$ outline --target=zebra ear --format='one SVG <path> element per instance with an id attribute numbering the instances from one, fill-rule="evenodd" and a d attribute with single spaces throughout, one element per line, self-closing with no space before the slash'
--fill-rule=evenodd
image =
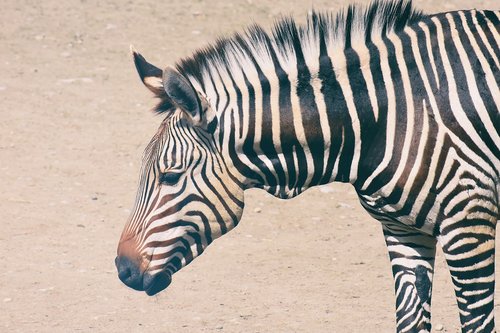
<path id="1" fill-rule="evenodd" d="M 166 67 L 163 71 L 163 88 L 170 99 L 180 108 L 188 114 L 195 124 L 200 124 L 202 120 L 201 117 L 201 107 L 197 92 L 187 79 L 172 67 Z"/>
<path id="2" fill-rule="evenodd" d="M 162 70 L 151 64 L 146 61 L 144 57 L 140 54 L 131 46 L 130 48 L 133 56 L 135 65 L 138 73 L 144 85 L 156 95 L 159 96 L 164 94 L 163 90 L 162 77 Z"/>

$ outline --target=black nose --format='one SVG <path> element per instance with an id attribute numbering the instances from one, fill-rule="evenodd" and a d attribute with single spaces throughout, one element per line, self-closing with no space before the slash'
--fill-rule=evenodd
<path id="1" fill-rule="evenodd" d="M 142 291 L 144 290 L 143 283 L 143 274 L 140 272 L 139 265 L 125 256 L 116 256 L 115 262 L 118 272 L 118 276 L 121 281 L 128 286 L 136 290 Z"/>

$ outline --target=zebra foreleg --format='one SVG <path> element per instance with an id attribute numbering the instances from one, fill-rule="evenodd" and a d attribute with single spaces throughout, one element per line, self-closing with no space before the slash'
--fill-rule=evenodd
<path id="1" fill-rule="evenodd" d="M 432 284 L 436 245 L 436 238 L 422 233 L 417 230 L 402 225 L 383 222 L 383 230 L 390 257 L 395 284 L 396 302 L 396 314 L 397 332 L 430 332 L 431 328 L 431 304 Z"/>
<path id="2" fill-rule="evenodd" d="M 495 277 L 494 273 L 495 237 L 495 222 L 468 219 L 441 229 L 442 233 L 439 238 L 452 278 L 455 288 L 455 292 L 459 309 L 462 328 L 462 332 L 485 332 L 489 333 L 495 331 L 494 314 L 494 291 Z"/>

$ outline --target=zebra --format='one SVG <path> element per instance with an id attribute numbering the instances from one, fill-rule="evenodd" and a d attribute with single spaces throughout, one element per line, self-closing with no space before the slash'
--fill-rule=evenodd
<path id="1" fill-rule="evenodd" d="M 338 14 L 311 12 L 303 26 L 288 17 L 278 20 L 270 33 L 256 24 L 229 37 L 222 38 L 161 71 L 132 48 L 133 59 L 142 82 L 160 101 L 153 110 L 165 118 L 145 150 L 135 205 L 120 238 L 115 262 L 120 280 L 132 288 L 153 296 L 171 284 L 172 275 L 201 254 L 212 241 L 235 228 L 243 215 L 245 189 L 260 188 L 279 198 L 290 199 L 312 187 L 333 182 L 352 183 L 366 212 L 381 222 L 394 278 L 396 302 L 396 331 L 401 332 L 425 332 L 431 329 L 431 300 L 436 244 L 441 245 L 454 285 L 463 332 L 494 332 L 494 259 L 496 222 L 499 218 L 500 186 L 500 11 L 466 10 L 427 15 L 416 9 L 406 0 L 374 1 L 368 6 L 353 5 Z"/>

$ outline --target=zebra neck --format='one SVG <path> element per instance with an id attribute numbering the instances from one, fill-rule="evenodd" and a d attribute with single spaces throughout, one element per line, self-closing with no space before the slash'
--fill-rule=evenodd
<path id="1" fill-rule="evenodd" d="M 228 158 L 245 187 L 259 187 L 280 198 L 292 198 L 312 186 L 337 181 L 354 183 L 358 178 L 358 167 L 361 156 L 361 137 L 368 139 L 366 134 L 375 132 L 375 116 L 370 105 L 366 87 L 359 84 L 352 90 L 353 83 L 363 80 L 363 68 L 368 66 L 369 57 L 364 53 L 352 50 L 338 52 L 332 57 L 325 48 L 315 62 L 308 61 L 304 56 L 297 55 L 296 66 L 281 66 L 278 61 L 271 66 L 245 66 L 240 78 L 235 75 L 221 78 L 221 82 L 213 84 L 217 89 L 211 99 L 217 99 L 218 105 L 224 104 L 223 111 L 217 114 L 221 149 Z M 366 125 L 361 134 L 361 123 Z"/>

